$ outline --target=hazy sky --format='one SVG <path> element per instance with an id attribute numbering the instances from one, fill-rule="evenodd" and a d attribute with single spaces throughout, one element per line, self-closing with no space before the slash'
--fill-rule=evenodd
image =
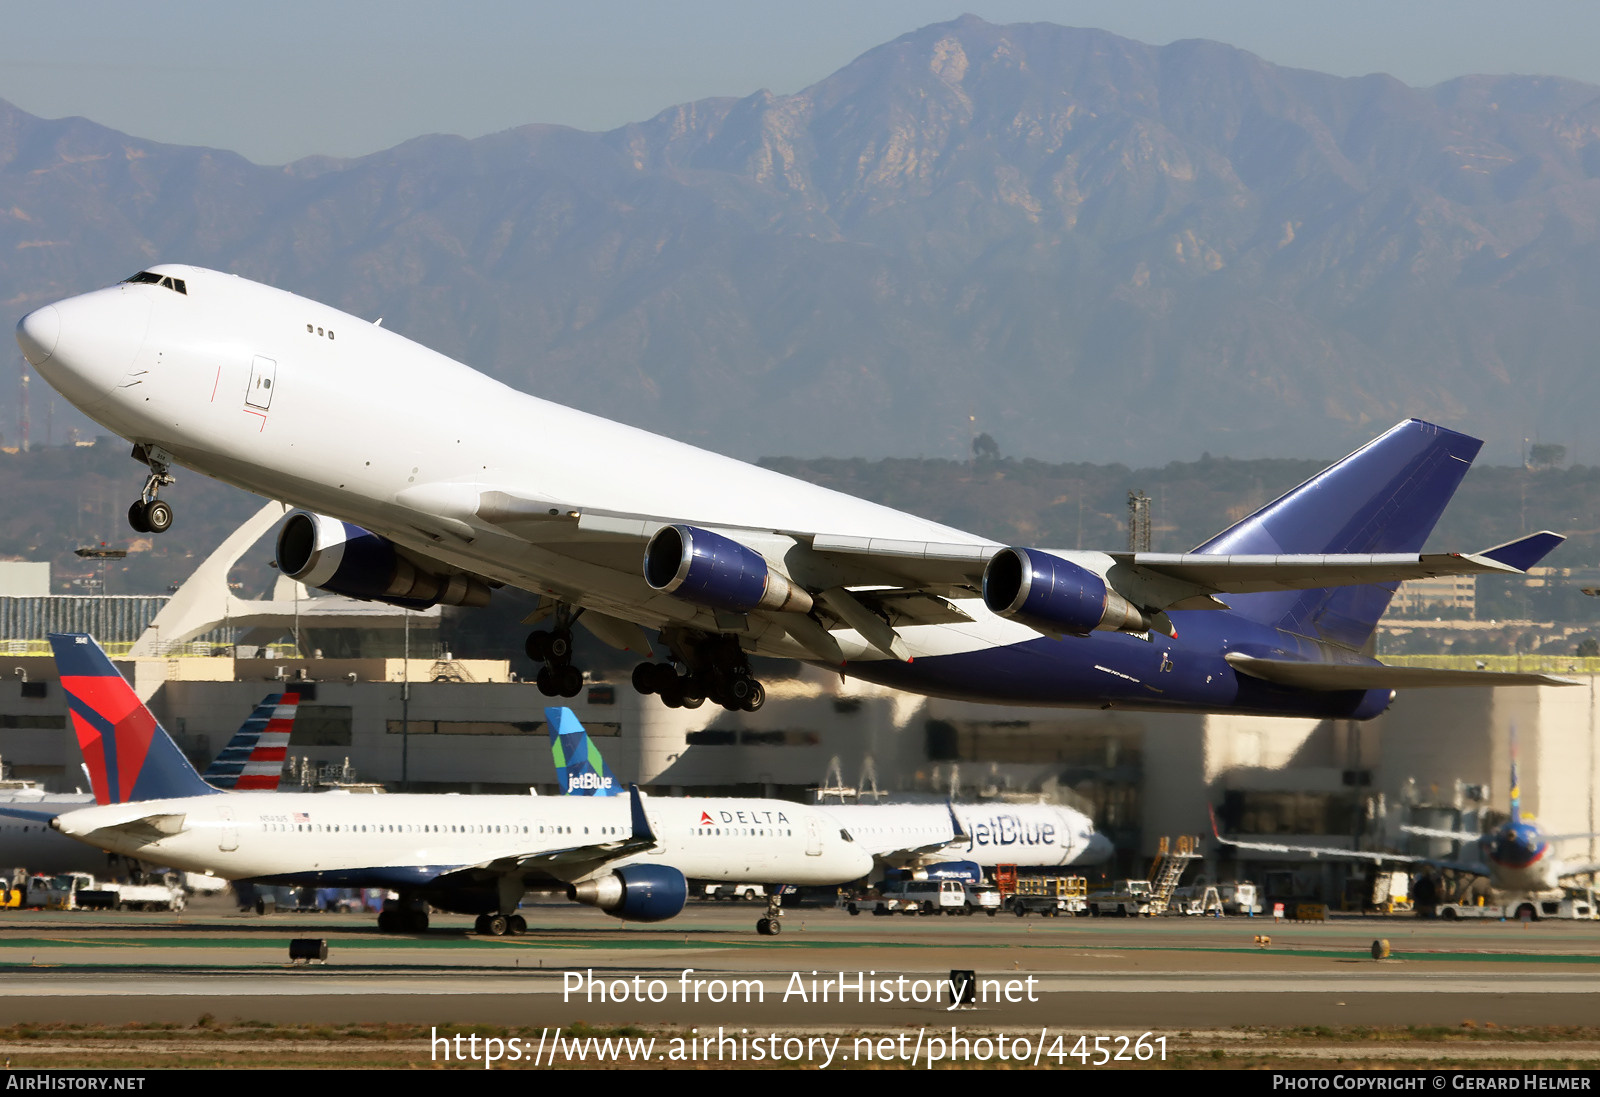
<path id="1" fill-rule="evenodd" d="M 1099 28 L 1155 45 L 1200 36 L 1245 48 L 1272 62 L 1345 75 L 1384 71 L 1420 87 L 1468 73 L 1543 73 L 1600 83 L 1600 5 L 1586 0 L 1333 0 L 1305 4 L 1296 0 L 953 0 L 949 5 L 921 0 L 657 0 L 422 2 L 415 0 L 291 0 L 251 5 L 197 0 L 0 2 L 0 97 L 45 118 L 79 115 L 143 138 L 232 149 L 269 165 L 316 153 L 348 156 L 377 151 L 423 133 L 477 136 L 533 121 L 601 130 L 649 117 L 672 104 L 709 96 L 798 91 L 872 48 L 909 31 L 968 12 L 997 23 L 1042 21 Z"/>

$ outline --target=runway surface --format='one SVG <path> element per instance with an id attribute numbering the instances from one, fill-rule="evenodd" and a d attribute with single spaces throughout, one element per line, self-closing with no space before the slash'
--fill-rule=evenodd
<path id="1" fill-rule="evenodd" d="M 387 1022 L 502 1025 L 534 1030 L 577 1023 L 808 1030 L 913 1030 L 933 1026 L 1082 1033 L 1159 1032 L 1245 1026 L 1595 1025 L 1600 1022 L 1600 923 L 1444 923 L 1405 918 L 1338 918 L 1325 924 L 1238 919 L 855 918 L 833 910 L 790 910 L 778 939 L 754 934 L 760 904 L 694 904 L 674 921 L 652 926 L 625 925 L 592 910 L 561 904 L 524 909 L 533 928 L 524 938 L 473 937 L 468 917 L 436 916 L 426 936 L 378 935 L 371 915 L 241 915 L 220 904 L 178 915 L 7 911 L 0 914 L 0 964 L 9 993 L 0 998 L 0 1022 L 193 1022 L 197 1016 L 278 1022 Z M 951 1011 L 948 976 L 958 970 L 975 971 L 985 1001 Z M 330 951 L 327 965 L 290 965 L 287 942 L 296 937 L 324 938 Z M 1391 959 L 1372 960 L 1371 945 L 1378 937 L 1390 941 Z"/>

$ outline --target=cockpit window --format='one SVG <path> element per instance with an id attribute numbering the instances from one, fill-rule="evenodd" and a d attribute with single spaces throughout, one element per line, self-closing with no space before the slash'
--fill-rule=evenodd
<path id="1" fill-rule="evenodd" d="M 846 842 L 854 842 L 853 838 L 847 830 L 841 829 L 840 834 L 841 838 Z"/>
<path id="2" fill-rule="evenodd" d="M 187 295 L 185 280 L 161 275 L 147 271 L 141 271 L 130 277 L 123 280 L 123 284 L 151 284 L 174 290 L 180 294 Z"/>

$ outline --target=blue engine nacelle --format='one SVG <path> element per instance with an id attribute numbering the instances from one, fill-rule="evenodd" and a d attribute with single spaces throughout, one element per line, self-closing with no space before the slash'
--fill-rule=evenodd
<path id="1" fill-rule="evenodd" d="M 1099 576 L 1074 563 L 1037 549 L 1007 548 L 993 556 L 986 567 L 981 585 L 985 604 L 993 613 L 1049 632 L 1084 636 L 1095 630 L 1145 632 L 1152 626 L 1148 617 L 1111 588 Z"/>
<path id="2" fill-rule="evenodd" d="M 813 603 L 809 594 L 772 569 L 762 554 L 728 537 L 688 525 L 669 525 L 657 531 L 645 548 L 643 574 L 651 588 L 708 608 L 744 613 L 757 609 L 787 610 L 808 613 Z"/>
<path id="3" fill-rule="evenodd" d="M 397 550 L 392 542 L 351 523 L 306 511 L 293 511 L 284 522 L 277 539 L 277 562 L 282 573 L 311 587 L 366 600 L 373 600 L 410 608 L 426 608 L 438 604 L 476 606 L 487 605 L 491 593 L 484 581 L 462 574 L 438 575 L 417 567 Z"/>
<path id="4" fill-rule="evenodd" d="M 568 886 L 568 897 L 574 901 L 597 907 L 608 914 L 627 921 L 654 922 L 668 920 L 681 912 L 687 900 L 687 881 L 679 870 L 665 865 L 629 865 L 617 869 L 609 875 Z"/>
<path id="5" fill-rule="evenodd" d="M 919 881 L 934 880 L 956 880 L 965 884 L 978 885 L 982 883 L 983 875 L 981 866 L 973 861 L 954 861 L 931 864 L 912 869 L 891 870 L 884 875 L 889 879 L 910 879 Z"/>

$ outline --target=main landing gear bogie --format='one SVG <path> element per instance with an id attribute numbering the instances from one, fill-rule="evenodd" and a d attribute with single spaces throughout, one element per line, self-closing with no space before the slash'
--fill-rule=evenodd
<path id="1" fill-rule="evenodd" d="M 712 645 L 675 645 L 674 650 L 686 672 L 680 673 L 678 663 L 640 663 L 632 672 L 632 684 L 640 694 L 658 694 L 668 708 L 696 708 L 708 700 L 730 711 L 755 712 L 765 703 L 765 688 L 752 675 L 747 661 L 735 642 L 719 642 Z"/>
<path id="2" fill-rule="evenodd" d="M 527 933 L 527 925 L 525 918 L 519 914 L 503 915 L 499 914 L 489 915 L 479 915 L 475 921 L 474 932 L 484 936 L 520 936 Z"/>
<path id="3" fill-rule="evenodd" d="M 583 671 L 572 664 L 573 640 L 571 625 L 578 614 L 558 610 L 556 628 L 549 630 L 536 631 L 529 634 L 525 643 L 525 651 L 529 658 L 542 665 L 535 680 L 538 687 L 545 696 L 577 697 L 583 690 Z"/>

